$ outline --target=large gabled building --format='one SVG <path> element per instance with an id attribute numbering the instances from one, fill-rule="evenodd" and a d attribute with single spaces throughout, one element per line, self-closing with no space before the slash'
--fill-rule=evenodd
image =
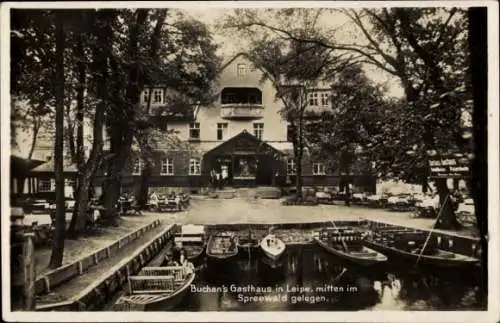
<path id="1" fill-rule="evenodd" d="M 263 79 L 263 71 L 256 66 L 248 55 L 241 53 L 232 58 L 222 66 L 212 89 L 215 98 L 210 104 L 195 104 L 185 112 L 161 116 L 155 113 L 167 107 L 167 87 L 160 86 L 144 89 L 141 94 L 140 104 L 144 109 L 149 105 L 150 112 L 163 129 L 169 130 L 162 137 L 156 138 L 157 146 L 153 154 L 153 170 L 149 180 L 149 185 L 152 190 L 178 188 L 185 188 L 195 192 L 209 185 L 209 171 L 227 168 L 229 176 L 228 185 L 236 187 L 249 186 L 293 186 L 295 182 L 295 163 L 293 157 L 293 146 L 289 138 L 288 122 L 281 113 L 282 105 L 276 97 L 276 90 L 271 81 Z M 326 167 L 325 163 L 313 161 L 306 153 L 302 166 L 303 186 L 338 186 L 341 174 Z M 136 147 L 122 172 L 123 186 L 126 190 L 134 191 L 140 184 L 142 171 L 144 164 Z M 308 90 L 308 110 L 314 112 L 322 112 L 331 108 L 330 91 L 327 86 Z M 360 165 L 355 173 L 351 174 L 355 185 L 365 191 L 375 191 L 375 178 L 369 165 Z M 35 185 L 38 189 L 47 190 L 54 188 L 45 172 L 43 180 Z M 178 144 L 172 145 L 171 136 L 174 131 Z M 46 149 L 44 153 L 36 153 L 50 159 Z M 102 176 L 96 183 L 102 182 Z"/>
<path id="2" fill-rule="evenodd" d="M 185 143 L 184 147 L 173 147 L 166 139 L 164 147 L 160 139 L 155 156 L 155 166 L 149 182 L 151 187 L 188 187 L 193 190 L 208 186 L 209 174 L 211 170 L 221 171 L 221 167 L 228 169 L 229 177 L 228 186 L 280 186 L 293 185 L 295 181 L 295 163 L 293 159 L 293 146 L 289 136 L 288 122 L 281 113 L 282 104 L 276 97 L 276 90 L 271 81 L 263 77 L 264 72 L 256 66 L 248 55 L 240 53 L 223 65 L 212 89 L 216 96 L 212 103 L 193 106 L 192 110 L 182 116 L 164 118 L 164 128 L 175 131 L 179 139 Z M 329 171 L 324 163 L 312 161 L 307 155 L 303 160 L 302 171 L 304 186 L 339 186 L 340 173 Z M 331 108 L 330 91 L 327 87 L 308 90 L 308 109 L 313 112 L 322 112 Z M 151 111 L 159 109 L 166 104 L 166 89 L 161 87 L 144 89 L 141 96 L 141 105 L 146 106 L 151 94 Z M 131 159 L 125 171 L 125 185 L 137 185 L 143 164 L 138 154 Z M 354 174 L 354 182 L 366 190 L 375 191 L 375 180 L 369 167 Z"/>

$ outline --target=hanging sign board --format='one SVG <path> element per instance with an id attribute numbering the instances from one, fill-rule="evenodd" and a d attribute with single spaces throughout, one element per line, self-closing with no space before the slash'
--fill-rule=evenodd
<path id="1" fill-rule="evenodd" d="M 453 155 L 447 155 L 429 159 L 429 162 L 431 177 L 438 178 L 466 178 L 470 177 L 470 160 L 466 157 L 459 156 Z"/>

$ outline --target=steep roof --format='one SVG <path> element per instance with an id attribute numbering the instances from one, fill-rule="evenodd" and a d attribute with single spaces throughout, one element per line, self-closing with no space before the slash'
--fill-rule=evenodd
<path id="1" fill-rule="evenodd" d="M 243 152 L 247 153 L 250 152 L 271 154 L 279 156 L 284 154 L 280 151 L 274 147 L 259 139 L 244 129 L 243 131 L 224 142 L 210 150 L 205 153 L 205 157 L 212 154 L 226 153 L 231 152 L 235 153 L 238 152 Z"/>
<path id="2" fill-rule="evenodd" d="M 221 67 L 219 68 L 218 73 L 219 74 L 233 62 L 239 57 L 243 56 L 249 60 L 253 63 L 255 63 L 255 61 L 249 54 L 244 52 L 240 52 L 233 56 L 228 60 L 224 63 L 223 63 Z"/>
<path id="3" fill-rule="evenodd" d="M 53 159 L 32 169 L 30 173 L 53 173 L 55 167 Z M 65 162 L 63 166 L 64 168 L 63 172 L 68 173 L 77 173 L 78 171 L 76 165 L 71 163 Z"/>
<path id="4" fill-rule="evenodd" d="M 16 178 L 17 177 L 26 177 L 29 172 L 29 171 L 38 166 L 44 163 L 44 161 L 31 159 L 26 159 L 15 155 L 11 155 L 11 176 Z"/>

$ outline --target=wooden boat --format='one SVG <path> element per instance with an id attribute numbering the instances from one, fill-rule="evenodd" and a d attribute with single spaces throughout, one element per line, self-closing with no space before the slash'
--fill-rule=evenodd
<path id="1" fill-rule="evenodd" d="M 234 259 L 238 254 L 238 240 L 237 236 L 233 233 L 229 232 L 220 232 L 211 236 L 208 241 L 207 246 L 206 253 L 209 260 L 216 261 L 226 261 Z"/>
<path id="2" fill-rule="evenodd" d="M 239 251 L 243 254 L 254 254 L 258 249 L 260 245 L 259 239 L 256 238 L 250 230 L 247 232 L 243 233 L 238 236 L 238 247 Z"/>
<path id="3" fill-rule="evenodd" d="M 179 304 L 190 291 L 189 287 L 193 282 L 195 278 L 195 274 L 193 270 L 185 266 L 172 266 L 168 267 L 144 267 L 137 276 L 129 276 L 128 279 L 129 286 L 126 295 L 121 296 L 113 306 L 113 310 L 118 311 L 152 311 L 150 310 L 167 311 L 173 309 Z"/>
<path id="4" fill-rule="evenodd" d="M 411 262 L 415 265 L 446 267 L 465 267 L 474 266 L 479 263 L 479 259 L 452 252 L 439 249 L 436 240 L 431 238 L 426 242 L 428 233 L 424 232 L 414 231 L 410 232 L 403 230 L 399 232 L 383 232 L 377 233 L 371 238 L 364 241 L 364 245 L 384 253 L 389 257 Z M 425 249 L 421 252 L 425 244 Z"/>
<path id="5" fill-rule="evenodd" d="M 177 248 L 184 250 L 187 254 L 188 261 L 196 263 L 200 261 L 205 251 L 206 245 L 205 233 L 204 226 L 200 225 L 183 225 L 181 228 L 181 232 L 174 237 L 174 241 Z"/>
<path id="6" fill-rule="evenodd" d="M 333 228 L 320 231 L 314 239 L 316 243 L 328 252 L 345 260 L 366 266 L 387 262 L 387 257 L 383 254 L 367 247 L 363 245 L 363 239 L 362 232 L 349 228 Z"/>
<path id="7" fill-rule="evenodd" d="M 261 241 L 260 246 L 266 257 L 273 261 L 277 261 L 285 251 L 286 247 L 285 243 L 280 239 L 278 238 L 273 234 L 268 234 L 268 235 L 264 237 Z"/>

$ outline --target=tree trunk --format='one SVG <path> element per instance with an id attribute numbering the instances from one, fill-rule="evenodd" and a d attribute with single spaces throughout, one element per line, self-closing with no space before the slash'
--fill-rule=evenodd
<path id="1" fill-rule="evenodd" d="M 139 104 L 140 94 L 140 90 L 142 86 L 143 77 L 140 65 L 139 51 L 138 44 L 141 37 L 149 14 L 147 10 L 143 9 L 138 9 L 136 13 L 136 20 L 129 30 L 129 51 L 131 64 L 128 75 L 128 83 L 125 94 L 126 102 L 120 114 L 119 120 L 111 124 L 110 134 L 111 138 L 111 152 L 115 154 L 112 159 L 112 165 L 110 170 L 109 179 L 106 189 L 104 199 L 104 205 L 107 219 L 111 225 L 118 225 L 118 219 L 116 209 L 116 205 L 121 189 L 121 173 L 124 166 L 129 158 L 135 131 L 130 125 L 135 119 L 135 110 Z"/>
<path id="2" fill-rule="evenodd" d="M 66 224 L 65 217 L 65 213 L 63 159 L 64 145 L 63 141 L 64 131 L 64 87 L 65 83 L 64 74 L 64 58 L 63 56 L 65 44 L 65 33 L 62 19 L 65 18 L 60 14 L 56 14 L 55 22 L 56 26 L 55 36 L 56 42 L 55 79 L 55 99 L 56 103 L 55 112 L 55 134 L 54 157 L 55 185 L 56 211 L 55 209 L 55 223 L 56 221 L 52 251 L 49 266 L 51 269 L 56 268 L 62 265 Z"/>
<path id="3" fill-rule="evenodd" d="M 462 226 L 458 221 L 456 217 L 449 190 L 445 178 L 436 179 L 436 184 L 437 190 L 439 197 L 439 201 L 440 209 L 441 213 L 436 225 L 436 228 L 440 229 L 453 230 L 459 230 Z"/>
<path id="4" fill-rule="evenodd" d="M 33 135 L 30 150 L 28 154 L 28 159 L 31 160 L 36 146 L 37 138 L 39 132 L 40 126 L 38 121 L 36 121 L 36 117 L 34 117 L 32 131 L 33 129 Z"/>
<path id="5" fill-rule="evenodd" d="M 304 148 L 303 136 L 304 136 L 304 124 L 303 115 L 306 106 L 302 107 L 302 101 L 299 104 L 299 109 L 300 109 L 298 118 L 297 122 L 296 135 L 296 143 L 294 143 L 294 149 L 296 153 L 295 157 L 296 167 L 296 195 L 297 201 L 303 201 L 303 194 L 302 189 L 303 185 L 302 170 L 302 164 Z"/>
<path id="6" fill-rule="evenodd" d="M 113 226 L 118 226 L 118 212 L 116 206 L 116 204 L 120 195 L 121 187 L 121 179 L 118 177 L 112 177 L 114 178 L 109 178 L 106 187 L 106 191 L 104 197 L 104 207 L 106 211 L 105 220 L 106 224 Z"/>
<path id="7" fill-rule="evenodd" d="M 77 64 L 79 84 L 78 83 L 77 99 L 76 116 L 75 120 L 77 128 L 76 141 L 76 161 L 78 170 L 82 169 L 85 163 L 84 138 L 84 131 L 83 127 L 84 119 L 84 113 L 85 103 L 84 103 L 86 83 L 86 66 L 84 61 L 85 57 L 83 45 L 83 38 L 80 34 L 79 40 L 77 46 L 77 54 L 79 59 Z"/>
<path id="8" fill-rule="evenodd" d="M 151 147 L 148 147 L 148 133 L 142 133 L 138 136 L 137 140 L 139 143 L 144 162 L 145 162 L 144 168 L 142 169 L 139 189 L 137 193 L 137 203 L 141 209 L 145 209 L 148 201 L 149 184 L 149 180 L 153 172 L 152 166 L 150 161 L 148 157 L 148 151 Z M 150 114 L 150 110 L 152 99 L 152 88 L 150 85 L 150 89 L 148 94 L 147 111 L 148 116 Z"/>
<path id="9" fill-rule="evenodd" d="M 148 201 L 149 185 L 149 180 L 152 174 L 152 168 L 151 163 L 147 162 L 146 162 L 141 174 L 140 185 L 137 196 L 137 202 L 141 209 L 145 209 Z"/>
<path id="10" fill-rule="evenodd" d="M 88 200 L 89 184 L 85 179 L 85 157 L 83 139 L 84 135 L 83 128 L 84 117 L 83 113 L 84 109 L 84 93 L 86 85 L 86 69 L 84 59 L 83 37 L 79 34 L 78 39 L 78 43 L 75 49 L 75 54 L 78 60 L 77 67 L 78 79 L 76 115 L 75 122 L 77 127 L 76 142 L 76 149 L 74 146 L 75 143 L 72 135 L 70 138 L 70 145 L 73 145 L 72 152 L 73 161 L 76 165 L 78 172 L 79 170 L 78 182 L 74 190 L 76 194 L 75 206 L 68 231 L 71 237 L 76 238 L 77 234 L 82 228 L 82 221 L 77 221 L 86 215 Z M 96 124 L 96 119 L 94 122 L 94 127 Z M 83 206 L 86 210 L 81 210 Z M 95 118 L 97 119 L 97 112 Z M 82 185 L 86 186 L 81 188 Z"/>
<path id="11" fill-rule="evenodd" d="M 303 183 L 302 174 L 302 164 L 301 166 L 302 160 L 302 155 L 299 151 L 295 157 L 296 169 L 296 179 L 295 183 L 296 187 L 296 197 L 297 201 L 301 201 L 303 197 L 302 190 Z"/>
<path id="12" fill-rule="evenodd" d="M 16 179 L 17 181 L 17 191 L 19 194 L 23 194 L 24 193 L 24 189 L 25 185 L 26 177 L 21 177 Z"/>
<path id="13" fill-rule="evenodd" d="M 92 183 L 100 163 L 100 158 L 102 154 L 104 144 L 103 139 L 103 127 L 105 115 L 107 97 L 106 96 L 106 64 L 103 68 L 102 76 L 99 83 L 99 91 L 101 99 L 101 102 L 97 108 L 95 113 L 93 129 L 93 142 L 91 151 L 87 162 L 82 169 L 78 178 L 79 183 L 74 211 L 69 231 L 69 235 L 75 237 L 85 228 L 88 217 L 88 207 Z M 105 59 L 100 62 L 105 64 Z"/>
<path id="14" fill-rule="evenodd" d="M 112 134 L 112 140 L 114 144 L 112 142 L 112 151 L 115 155 L 111 158 L 111 164 L 109 176 L 104 194 L 104 206 L 106 210 L 106 222 L 109 224 L 114 226 L 118 224 L 118 212 L 117 214 L 116 204 L 120 195 L 121 187 L 122 170 L 129 158 L 133 141 L 133 137 L 131 129 L 119 129 L 126 133 L 123 138 L 120 133 Z"/>
<path id="15" fill-rule="evenodd" d="M 427 176 L 423 176 L 421 179 L 422 191 L 422 193 L 426 194 L 429 190 L 429 185 L 428 178 Z"/>

